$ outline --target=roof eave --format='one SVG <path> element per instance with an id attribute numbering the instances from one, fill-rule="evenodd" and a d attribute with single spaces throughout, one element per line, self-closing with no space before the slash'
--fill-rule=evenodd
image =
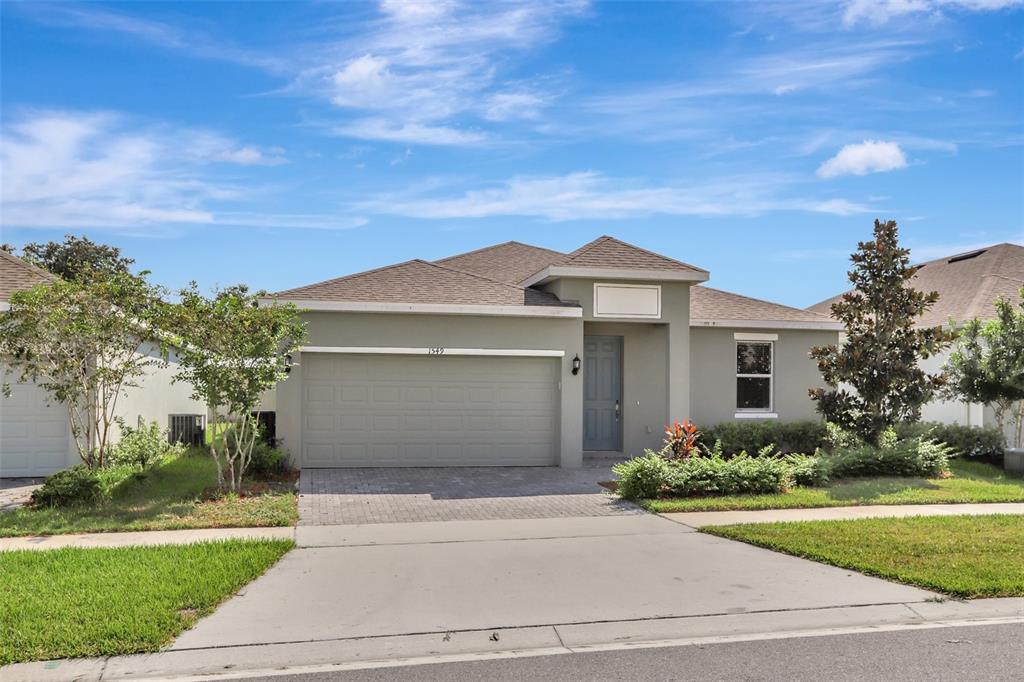
<path id="1" fill-rule="evenodd" d="M 292 303 L 304 311 L 327 312 L 403 313 L 408 314 L 462 315 L 550 318 L 582 318 L 582 308 L 573 306 L 535 306 L 422 303 L 343 301 L 292 299 L 283 297 L 277 298 L 272 297 L 259 299 L 261 305 L 270 305 L 276 303 Z"/>
<path id="2" fill-rule="evenodd" d="M 841 323 L 827 320 L 817 321 L 773 320 L 714 319 L 690 319 L 690 327 L 717 328 L 746 328 L 769 329 L 816 330 L 823 331 L 842 331 L 843 327 Z"/>
<path id="3" fill-rule="evenodd" d="M 519 283 L 523 287 L 529 287 L 538 284 L 543 284 L 561 278 L 572 278 L 618 280 L 667 281 L 684 282 L 703 282 L 709 280 L 709 272 L 697 270 L 691 271 L 605 268 L 600 268 L 569 266 L 549 266 Z"/>

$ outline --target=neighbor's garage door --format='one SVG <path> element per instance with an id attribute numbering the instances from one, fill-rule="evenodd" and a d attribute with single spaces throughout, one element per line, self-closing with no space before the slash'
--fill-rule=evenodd
<path id="1" fill-rule="evenodd" d="M 439 356 L 303 354 L 303 465 L 307 467 L 431 466 L 492 466 L 553 465 L 557 463 L 556 439 L 558 418 L 557 362 L 554 358 Z"/>
<path id="2" fill-rule="evenodd" d="M 3 376 L 0 366 L 0 380 L 10 382 L 11 394 L 8 398 L 0 395 L 0 477 L 16 477 L 43 476 L 67 467 L 70 443 L 70 432 L 66 410 L 60 405 L 50 406 L 46 404 L 46 393 L 33 384 L 17 384 L 10 375 Z"/>

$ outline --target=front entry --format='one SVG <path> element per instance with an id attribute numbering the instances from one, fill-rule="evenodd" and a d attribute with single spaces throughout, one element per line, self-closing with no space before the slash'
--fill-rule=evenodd
<path id="1" fill-rule="evenodd" d="M 584 336 L 584 425 L 583 448 L 589 451 L 621 451 L 622 445 L 622 336 Z"/>

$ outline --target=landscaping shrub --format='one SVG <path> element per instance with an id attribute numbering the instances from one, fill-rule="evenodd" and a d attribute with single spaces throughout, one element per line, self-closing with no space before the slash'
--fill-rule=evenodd
<path id="1" fill-rule="evenodd" d="M 794 453 L 782 457 L 782 461 L 789 467 L 792 478 L 795 485 L 805 487 L 821 486 L 828 482 L 829 476 L 829 467 L 825 457 Z"/>
<path id="2" fill-rule="evenodd" d="M 265 477 L 285 474 L 289 468 L 287 455 L 279 448 L 273 447 L 261 441 L 254 445 L 248 470 L 254 477 Z"/>
<path id="3" fill-rule="evenodd" d="M 36 489 L 31 495 L 31 503 L 36 506 L 61 507 L 94 502 L 102 498 L 102 489 L 97 472 L 83 465 L 78 465 L 69 469 L 58 472 L 46 478 L 42 486 Z"/>
<path id="4" fill-rule="evenodd" d="M 718 454 L 669 460 L 656 452 L 648 451 L 645 455 L 614 466 L 613 471 L 618 477 L 618 494 L 627 499 L 653 498 L 668 493 L 674 496 L 682 496 L 776 493 L 787 490 L 793 483 L 792 465 L 783 458 L 775 457 L 764 451 L 755 456 L 742 453 L 728 459 Z"/>
<path id="5" fill-rule="evenodd" d="M 669 481 L 671 469 L 668 461 L 657 453 L 647 450 L 645 455 L 631 459 L 613 466 L 612 471 L 618 478 L 618 485 L 617 492 L 623 498 L 632 500 L 657 497 L 662 494 Z"/>
<path id="6" fill-rule="evenodd" d="M 760 452 L 758 456 L 751 456 L 744 452 L 727 459 L 720 456 L 696 457 L 671 463 L 670 475 L 668 485 L 673 495 L 683 497 L 707 495 L 764 494 L 783 492 L 792 486 L 791 468 L 781 459 Z"/>
<path id="7" fill-rule="evenodd" d="M 111 465 L 132 465 L 141 469 L 145 469 L 163 457 L 169 455 L 179 455 L 185 452 L 185 446 L 179 443 L 171 444 L 157 422 L 144 423 L 140 418 L 137 427 L 123 427 L 121 438 L 113 450 L 108 460 Z"/>
<path id="8" fill-rule="evenodd" d="M 1005 445 L 1005 436 L 997 427 L 977 427 L 935 422 L 902 423 L 896 427 L 897 434 L 901 439 L 916 438 L 924 438 L 940 442 L 949 446 L 957 456 L 970 457 L 996 458 L 1002 455 Z"/>
<path id="9" fill-rule="evenodd" d="M 919 438 L 912 438 L 897 440 L 893 437 L 879 447 L 864 444 L 838 449 L 830 455 L 822 455 L 827 465 L 830 476 L 834 478 L 842 478 L 876 476 L 913 476 L 932 477 L 941 475 L 947 472 L 951 449 L 946 444 Z"/>
<path id="10" fill-rule="evenodd" d="M 705 429 L 699 439 L 706 448 L 721 440 L 723 453 L 728 456 L 742 452 L 755 453 L 770 445 L 775 445 L 773 452 L 790 453 L 810 453 L 823 446 L 826 439 L 825 423 L 818 421 L 802 421 L 786 422 L 751 420 L 750 421 L 724 422 Z"/>

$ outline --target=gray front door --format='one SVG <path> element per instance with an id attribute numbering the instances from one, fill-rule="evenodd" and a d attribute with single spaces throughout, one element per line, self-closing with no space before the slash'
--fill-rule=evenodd
<path id="1" fill-rule="evenodd" d="M 583 372 L 584 378 L 584 429 L 583 446 L 585 450 L 606 451 L 620 451 L 622 446 L 621 430 L 622 372 L 622 336 L 585 336 Z"/>

